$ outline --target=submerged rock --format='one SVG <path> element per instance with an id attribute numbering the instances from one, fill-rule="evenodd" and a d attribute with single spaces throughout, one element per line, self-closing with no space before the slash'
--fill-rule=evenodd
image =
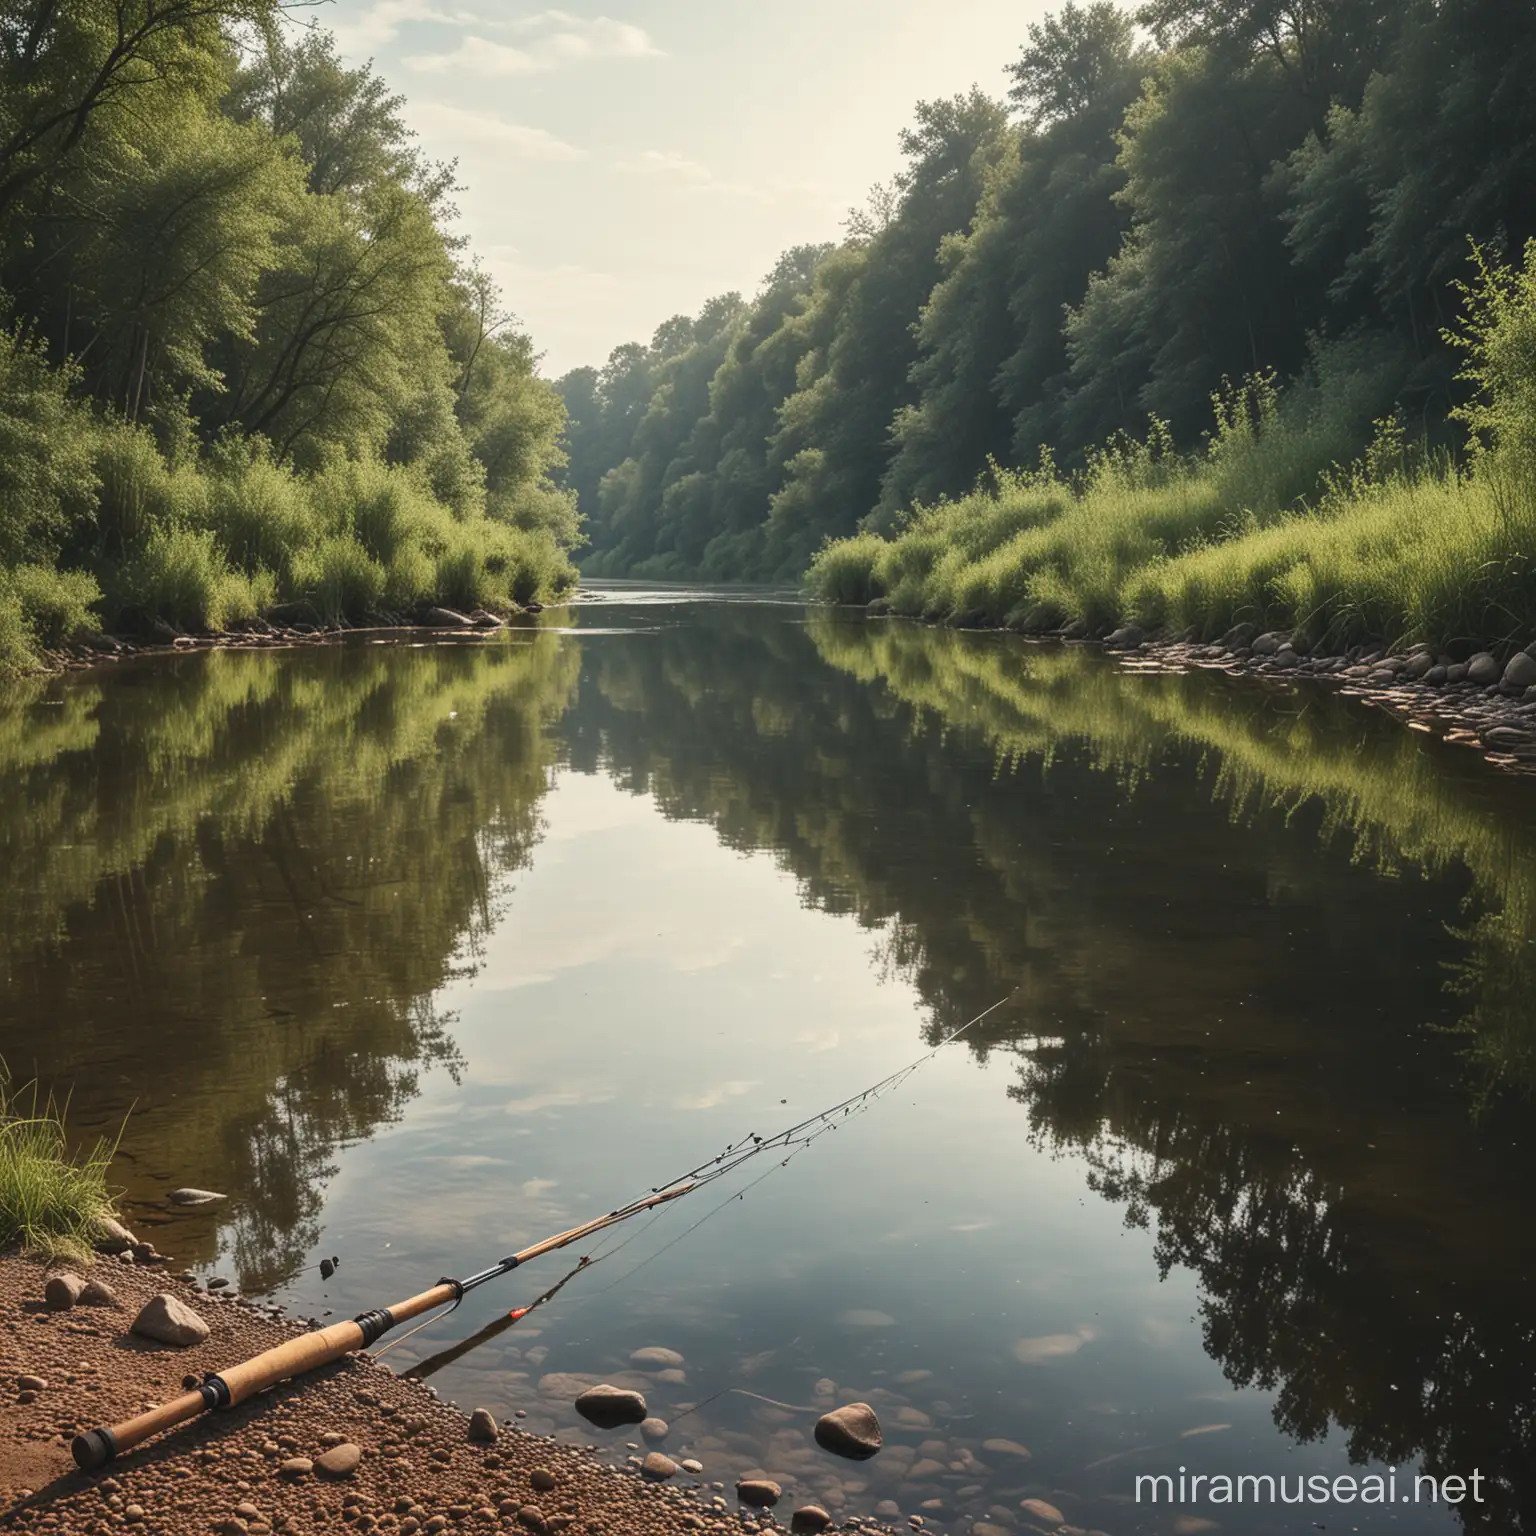
<path id="1" fill-rule="evenodd" d="M 875 1410 L 868 1403 L 854 1402 L 823 1415 L 816 1424 L 814 1434 L 816 1442 L 825 1450 L 848 1459 L 863 1460 L 874 1456 L 883 1447 L 883 1433 Z"/>
<path id="2" fill-rule="evenodd" d="M 736 1486 L 737 1498 L 743 1503 L 755 1508 L 768 1508 L 776 1505 L 782 1494 L 782 1488 L 778 1483 L 768 1479 L 747 1479 L 738 1482 Z"/>
<path id="3" fill-rule="evenodd" d="M 1044 1500 L 1036 1498 L 1028 1498 L 1021 1501 L 1020 1508 L 1035 1518 L 1050 1526 L 1059 1526 L 1064 1524 L 1064 1517 L 1058 1508 Z"/>
<path id="4" fill-rule="evenodd" d="M 131 1332 L 158 1342 L 177 1347 L 189 1347 L 206 1341 L 210 1333 L 209 1325 L 193 1310 L 174 1296 L 162 1293 L 152 1298 L 140 1312 L 131 1326 Z"/>
<path id="5" fill-rule="evenodd" d="M 629 1358 L 630 1364 L 643 1369 L 661 1369 L 682 1367 L 685 1362 L 683 1355 L 674 1350 L 658 1346 L 648 1346 L 634 1351 Z"/>
<path id="6" fill-rule="evenodd" d="M 170 1192 L 167 1198 L 175 1205 L 186 1207 L 197 1207 L 222 1201 L 228 1198 L 224 1194 L 195 1188 L 181 1188 Z"/>
<path id="7" fill-rule="evenodd" d="M 642 1475 L 649 1481 L 666 1481 L 675 1476 L 679 1470 L 679 1465 L 663 1453 L 654 1451 L 646 1455 L 641 1466 Z"/>
<path id="8" fill-rule="evenodd" d="M 575 1408 L 586 1420 L 601 1428 L 610 1429 L 643 1422 L 648 1416 L 645 1399 L 641 1393 L 604 1383 L 589 1388 L 575 1399 Z"/>
<path id="9" fill-rule="evenodd" d="M 670 1431 L 670 1427 L 666 1421 L 657 1417 L 649 1417 L 642 1421 L 639 1427 L 643 1439 L 652 1444 L 658 1444 L 666 1439 Z"/>
<path id="10" fill-rule="evenodd" d="M 814 1536 L 832 1524 L 832 1518 L 826 1510 L 816 1505 L 807 1505 L 795 1510 L 791 1518 L 791 1531 L 798 1536 Z"/>

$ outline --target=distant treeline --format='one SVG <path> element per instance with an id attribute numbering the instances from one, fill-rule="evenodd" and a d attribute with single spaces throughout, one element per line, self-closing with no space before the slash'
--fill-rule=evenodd
<path id="1" fill-rule="evenodd" d="M 1406 441 L 1459 446 L 1450 413 L 1470 396 L 1445 333 L 1462 307 L 1458 283 L 1476 280 L 1473 241 L 1494 261 L 1516 259 L 1536 225 L 1536 7 L 1499 0 L 1155 0 L 1135 11 L 1104 1 L 1066 7 L 1030 29 L 1003 101 L 980 93 L 921 104 L 900 142 L 906 166 L 849 218 L 842 244 L 787 252 L 751 302 L 731 293 L 558 382 L 569 415 L 567 480 L 588 520 L 591 574 L 798 578 L 825 539 L 896 531 L 916 508 L 964 497 L 1002 470 L 1078 471 L 1118 433 L 1188 452 L 1212 429 L 1212 396 L 1224 398 L 1228 437 L 1246 379 L 1281 397 L 1271 421 L 1308 419 L 1279 503 L 1303 505 L 1327 470 L 1360 454 L 1385 416 Z"/>
<path id="2" fill-rule="evenodd" d="M 496 607 L 550 593 L 569 580 L 578 520 L 572 496 L 553 485 L 565 415 L 554 387 L 536 377 L 533 345 L 504 312 L 496 288 L 449 231 L 455 168 L 427 159 L 401 120 L 402 103 L 369 68 L 347 68 L 327 34 L 292 27 L 279 0 L 5 0 L 0 6 L 0 671 L 97 625 L 216 629 L 284 599 L 307 598 L 322 619 L 359 619 L 435 601 Z"/>

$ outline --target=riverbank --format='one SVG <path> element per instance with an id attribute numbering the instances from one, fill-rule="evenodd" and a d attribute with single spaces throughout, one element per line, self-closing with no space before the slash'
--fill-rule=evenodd
<path id="1" fill-rule="evenodd" d="M 219 649 L 262 650 L 331 643 L 345 639 L 370 638 L 381 643 L 423 632 L 435 638 L 480 638 L 512 626 L 518 618 L 537 616 L 547 606 L 536 601 L 504 615 L 478 610 L 468 614 L 437 607 L 418 617 L 399 616 L 379 623 L 353 626 L 323 621 L 317 614 L 280 624 L 260 618 L 229 630 L 204 634 L 165 634 L 160 637 L 96 635 L 41 654 L 41 675 L 89 669 L 136 657 L 164 656 Z"/>
<path id="2" fill-rule="evenodd" d="M 1315 683 L 1391 715 L 1413 730 L 1432 734 L 1449 743 L 1479 750 L 1490 765 L 1511 772 L 1536 775 L 1536 644 L 1500 657 L 1483 650 L 1456 657 L 1423 644 L 1400 652 L 1384 645 L 1358 645 L 1336 654 L 1309 654 L 1303 641 L 1282 630 L 1256 633 L 1253 624 L 1239 625 L 1214 643 L 1203 643 L 1190 633 L 1177 637 L 1150 635 L 1137 626 L 1102 627 L 1096 632 L 1079 622 L 1047 634 L 1026 637 L 1021 644 L 1102 647 L 1129 670 L 1171 672 L 1202 668 L 1293 689 L 1299 682 Z M 872 605 L 872 617 L 884 617 L 879 603 Z"/>
<path id="3" fill-rule="evenodd" d="M 353 1356 L 300 1382 L 283 1385 L 232 1412 L 203 1418 L 90 1475 L 76 1471 L 68 1448 L 74 1434 L 126 1417 L 181 1391 L 184 1376 L 198 1376 L 277 1345 L 304 1330 L 269 1308 L 201 1292 L 187 1277 L 104 1260 L 91 1273 L 115 1294 L 116 1304 L 49 1311 L 42 1300 L 50 1266 L 11 1253 L 0 1262 L 0 1526 L 76 1534 L 128 1525 L 161 1536 L 261 1536 L 349 1527 L 357 1531 L 523 1530 L 545 1536 L 569 1529 L 580 1536 L 674 1536 L 755 1528 L 760 1517 L 715 1505 L 720 1488 L 683 1474 L 678 1483 L 652 1484 L 632 1468 L 607 1465 L 605 1449 L 567 1445 L 502 1424 L 493 1443 L 470 1441 L 468 1419 L 421 1383 L 403 1379 L 364 1356 Z M 184 1349 L 153 1345 L 127 1332 L 141 1305 L 162 1292 L 194 1307 L 210 1328 L 207 1341 Z M 357 1448 L 355 1469 L 327 1475 L 319 1458 L 343 1445 Z"/>

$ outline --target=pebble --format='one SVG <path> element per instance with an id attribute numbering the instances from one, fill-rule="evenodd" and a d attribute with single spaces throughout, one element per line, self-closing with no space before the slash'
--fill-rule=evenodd
<path id="1" fill-rule="evenodd" d="M 864 1460 L 873 1456 L 883 1447 L 883 1433 L 875 1410 L 868 1403 L 854 1402 L 823 1415 L 817 1422 L 814 1432 L 815 1440 L 823 1449 L 847 1459 Z"/>
<path id="2" fill-rule="evenodd" d="M 470 1418 L 467 1429 L 467 1438 L 471 1443 L 490 1444 L 497 1440 L 499 1432 L 494 1413 L 488 1409 L 482 1407 L 474 1410 Z"/>
<path id="3" fill-rule="evenodd" d="M 994 1454 L 1008 1455 L 1027 1460 L 1032 1458 L 1032 1454 L 1027 1447 L 1017 1442 L 1003 1438 L 988 1438 L 981 1443 L 983 1449 Z"/>
<path id="4" fill-rule="evenodd" d="M 315 1462 L 316 1469 L 328 1477 L 341 1478 L 351 1476 L 362 1461 L 362 1451 L 356 1444 L 344 1443 L 324 1452 Z"/>
<path id="5" fill-rule="evenodd" d="M 648 1417 L 642 1421 L 639 1427 L 643 1439 L 652 1444 L 658 1444 L 666 1439 L 670 1431 L 670 1427 L 666 1421 L 657 1417 Z"/>
<path id="6" fill-rule="evenodd" d="M 543 1467 L 539 1467 L 532 1470 L 529 1476 L 530 1485 L 538 1492 L 546 1492 L 553 1490 L 557 1485 L 558 1480 L 553 1472 Z"/>
<path id="7" fill-rule="evenodd" d="M 153 1297 L 142 1309 L 131 1326 L 130 1332 L 174 1347 L 186 1347 L 206 1341 L 210 1334 L 209 1326 L 197 1313 L 176 1297 L 163 1293 Z"/>
<path id="8" fill-rule="evenodd" d="M 782 1488 L 778 1483 L 768 1479 L 746 1479 L 736 1483 L 736 1493 L 740 1502 L 756 1508 L 768 1508 L 776 1504 L 782 1495 Z"/>
<path id="9" fill-rule="evenodd" d="M 811 1536 L 824 1530 L 832 1523 L 831 1517 L 825 1509 L 816 1505 L 807 1505 L 795 1510 L 791 1518 L 791 1531 L 800 1536 Z"/>
<path id="10" fill-rule="evenodd" d="M 702 1474 L 704 1470 L 703 1464 L 696 1459 L 691 1458 L 681 1461 L 679 1465 L 682 1471 L 694 1476 Z"/>
<path id="11" fill-rule="evenodd" d="M 676 1475 L 680 1469 L 677 1463 L 661 1452 L 654 1451 L 646 1455 L 641 1465 L 642 1476 L 652 1481 L 667 1481 Z"/>
<path id="12" fill-rule="evenodd" d="M 586 1420 L 601 1428 L 610 1429 L 643 1422 L 648 1416 L 645 1399 L 639 1392 L 606 1384 L 600 1384 L 583 1391 L 575 1400 L 575 1408 Z"/>
<path id="13" fill-rule="evenodd" d="M 634 1351 L 629 1358 L 630 1364 L 643 1369 L 648 1368 L 662 1369 L 682 1367 L 685 1363 L 684 1356 L 675 1350 L 658 1346 L 648 1346 Z"/>
<path id="14" fill-rule="evenodd" d="M 86 1284 L 79 1297 L 79 1303 L 86 1306 L 115 1307 L 119 1305 L 118 1296 L 114 1289 L 104 1281 L 93 1279 Z"/>
<path id="15" fill-rule="evenodd" d="M 1064 1525 L 1064 1517 L 1058 1508 L 1044 1500 L 1033 1498 L 1028 1498 L 1021 1501 L 1020 1508 L 1037 1519 L 1053 1526 Z"/>
<path id="16" fill-rule="evenodd" d="M 46 1283 L 44 1293 L 45 1302 L 50 1310 L 63 1311 L 73 1308 L 86 1287 L 86 1280 L 69 1270 L 50 1276 Z"/>
<path id="17" fill-rule="evenodd" d="M 47 1389 L 47 1381 L 40 1376 L 28 1374 L 17 1377 L 16 1384 L 19 1390 L 26 1391 L 40 1392 Z"/>

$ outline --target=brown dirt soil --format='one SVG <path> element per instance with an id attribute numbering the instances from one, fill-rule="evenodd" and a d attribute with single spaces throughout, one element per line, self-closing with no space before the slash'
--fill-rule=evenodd
<path id="1" fill-rule="evenodd" d="M 122 1419 L 181 1392 L 183 1376 L 217 1370 L 280 1343 L 302 1330 L 230 1302 L 203 1295 L 164 1271 L 101 1261 L 90 1272 L 114 1288 L 120 1305 L 48 1312 L 41 1301 L 49 1268 L 37 1260 L 0 1255 L 0 1528 L 102 1536 L 123 1526 L 154 1536 L 240 1536 L 341 1531 L 397 1533 L 524 1531 L 533 1536 L 675 1536 L 684 1532 L 739 1532 L 768 1520 L 711 1508 L 712 1490 L 689 1478 L 658 1486 L 597 1459 L 602 1451 L 574 1448 L 506 1426 L 494 1445 L 471 1444 L 464 1415 L 437 1400 L 428 1390 L 359 1355 L 279 1387 L 230 1412 L 204 1416 L 90 1475 L 76 1471 L 68 1448 L 75 1433 Z M 127 1331 L 141 1304 L 160 1291 L 193 1305 L 213 1330 L 207 1343 L 183 1350 L 148 1344 Z M 285 1459 L 323 1455 L 327 1436 L 342 1436 L 364 1453 L 354 1474 L 333 1482 L 313 1473 L 292 1480 L 281 1471 Z M 46 1382 L 28 1402 L 23 1375 Z M 534 1488 L 535 1472 L 553 1474 L 554 1487 Z"/>

